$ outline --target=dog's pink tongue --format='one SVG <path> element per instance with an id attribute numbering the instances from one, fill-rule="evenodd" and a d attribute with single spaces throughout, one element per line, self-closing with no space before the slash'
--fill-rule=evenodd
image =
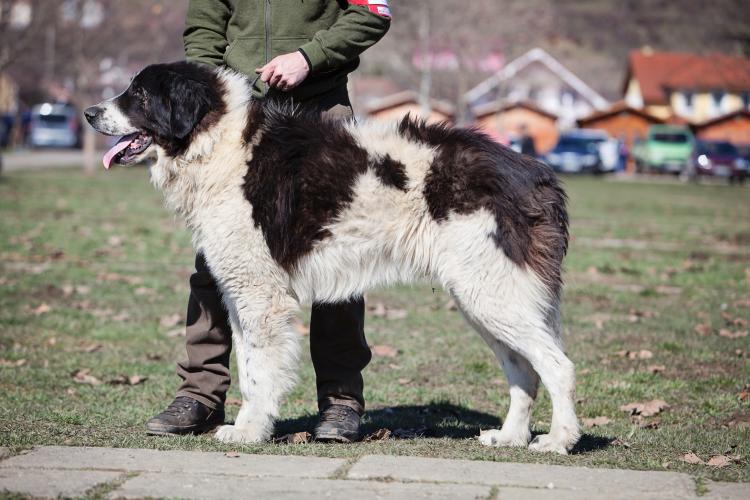
<path id="1" fill-rule="evenodd" d="M 117 154 L 127 148 L 131 142 L 133 137 L 132 135 L 128 135 L 120 138 L 115 146 L 108 150 L 103 157 L 103 164 L 105 169 L 109 169 L 111 165 L 112 161 Z"/>

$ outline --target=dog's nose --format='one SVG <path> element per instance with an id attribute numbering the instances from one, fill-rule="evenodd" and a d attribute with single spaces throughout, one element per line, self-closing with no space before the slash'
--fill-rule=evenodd
<path id="1" fill-rule="evenodd" d="M 101 110 L 102 109 L 96 106 L 92 106 L 86 109 L 85 108 L 84 114 L 86 118 L 89 122 L 90 123 L 95 119 Z"/>

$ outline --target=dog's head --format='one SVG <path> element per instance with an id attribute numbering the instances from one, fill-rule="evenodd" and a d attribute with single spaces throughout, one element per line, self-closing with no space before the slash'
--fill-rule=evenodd
<path id="1" fill-rule="evenodd" d="M 84 115 L 95 130 L 103 134 L 121 137 L 117 144 L 106 153 L 103 160 L 106 169 L 113 163 L 124 165 L 140 161 L 159 148 L 167 155 L 174 157 L 184 153 L 188 146 L 193 133 L 201 128 L 201 123 L 211 111 L 218 112 L 223 105 L 216 71 L 211 67 L 188 62 L 177 62 L 166 64 L 156 64 L 147 67 L 134 77 L 130 85 L 122 94 L 86 109 Z"/>

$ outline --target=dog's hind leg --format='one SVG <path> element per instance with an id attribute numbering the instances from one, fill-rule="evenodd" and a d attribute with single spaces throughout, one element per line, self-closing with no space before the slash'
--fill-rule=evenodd
<path id="1" fill-rule="evenodd" d="M 253 295 L 265 298 L 258 300 L 224 298 L 230 313 L 242 401 L 242 405 L 233 425 L 226 425 L 219 428 L 215 436 L 221 441 L 248 443 L 265 441 L 270 438 L 283 396 L 291 389 L 296 379 L 296 371 L 299 348 L 298 335 L 291 326 L 297 306 L 296 300 L 281 290 L 260 294 L 256 289 Z"/>
<path id="2" fill-rule="evenodd" d="M 537 393 L 539 378 L 527 360 L 509 349 L 498 340 L 482 329 L 478 328 L 482 336 L 493 351 L 504 371 L 510 388 L 510 405 L 501 430 L 495 429 L 481 432 L 479 439 L 481 443 L 490 446 L 526 447 L 531 439 L 530 426 L 531 412 Z"/>
<path id="3" fill-rule="evenodd" d="M 533 396 L 533 372 L 537 373 L 552 399 L 553 412 L 550 433 L 536 437 L 529 446 L 531 450 L 565 454 L 574 446 L 580 435 L 574 407 L 575 376 L 573 363 L 568 359 L 561 347 L 557 306 L 552 300 L 546 300 L 543 286 L 534 276 L 519 268 L 486 272 L 485 267 L 477 273 L 465 272 L 462 276 L 479 276 L 476 280 L 465 279 L 449 283 L 449 287 L 466 318 L 485 336 L 490 336 L 490 345 L 502 361 L 511 386 L 511 406 L 506 424 L 512 426 L 505 432 L 487 434 L 482 443 L 491 444 L 501 437 L 518 443 L 527 438 L 526 429 L 522 434 L 519 428 L 527 425 L 528 413 Z M 504 348 L 509 350 L 506 363 Z M 494 338 L 501 346 L 492 344 Z M 514 406 L 513 393 L 516 397 Z"/>

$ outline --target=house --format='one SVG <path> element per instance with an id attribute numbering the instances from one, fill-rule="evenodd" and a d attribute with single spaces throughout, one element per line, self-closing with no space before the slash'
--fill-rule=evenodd
<path id="1" fill-rule="evenodd" d="M 624 101 L 619 101 L 603 111 L 597 111 L 586 117 L 579 119 L 577 123 L 580 128 L 601 130 L 607 132 L 611 137 L 624 140 L 629 150 L 636 139 L 645 138 L 651 125 L 665 123 L 663 119 L 650 114 L 644 110 L 631 107 Z"/>
<path id="2" fill-rule="evenodd" d="M 608 107 L 608 101 L 541 48 L 535 48 L 509 63 L 502 69 L 466 93 L 464 99 L 471 109 L 497 101 L 501 105 L 519 102 L 529 103 L 538 109 L 557 117 L 559 126 L 563 128 L 573 127 L 577 119 Z"/>
<path id="3" fill-rule="evenodd" d="M 493 102 L 473 108 L 472 113 L 475 117 L 475 125 L 478 129 L 502 143 L 507 143 L 511 137 L 520 137 L 524 131 L 533 138 L 538 153 L 544 153 L 550 150 L 557 142 L 559 135 L 557 124 L 557 116 L 539 108 L 535 104 L 528 102 L 518 102 L 505 105 L 501 105 L 496 102 Z"/>
<path id="4" fill-rule="evenodd" d="M 736 144 L 745 144 L 750 145 L 750 111 L 743 109 L 701 123 L 692 125 L 692 129 L 696 137 L 705 140 L 720 140 L 729 141 Z"/>
<path id="5" fill-rule="evenodd" d="M 750 58 L 738 57 L 721 54 L 702 55 L 689 53 L 658 52 L 647 48 L 630 53 L 623 89 L 626 103 L 633 108 L 643 109 L 648 113 L 665 120 L 673 115 L 692 123 L 700 123 L 742 109 L 750 109 Z"/>
<path id="6" fill-rule="evenodd" d="M 453 123 L 455 115 L 455 108 L 449 103 L 435 99 L 430 99 L 426 105 L 422 105 L 419 94 L 412 91 L 404 91 L 384 97 L 375 101 L 366 107 L 366 113 L 370 118 L 378 120 L 397 120 L 403 118 L 407 113 L 415 117 L 420 117 L 424 119 L 429 123 L 433 123 L 444 122 Z"/>

